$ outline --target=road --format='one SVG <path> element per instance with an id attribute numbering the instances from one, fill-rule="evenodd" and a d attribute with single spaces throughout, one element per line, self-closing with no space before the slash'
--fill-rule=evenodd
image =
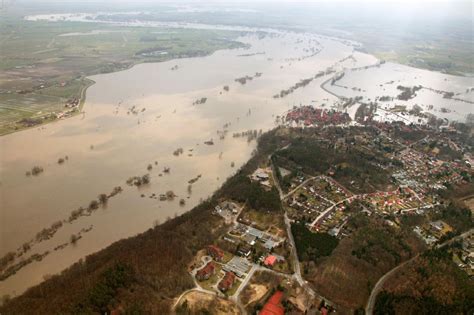
<path id="1" fill-rule="evenodd" d="M 466 237 L 474 233 L 474 228 L 473 228 L 459 235 L 448 240 L 443 243 L 436 246 L 436 248 L 441 248 L 445 246 L 449 245 L 454 242 Z"/>
<path id="2" fill-rule="evenodd" d="M 372 315 L 374 309 L 376 298 L 379 293 L 383 287 L 384 284 L 386 280 L 400 269 L 418 257 L 418 255 L 415 256 L 399 265 L 388 272 L 379 279 L 372 290 L 366 306 L 366 314 L 368 315 Z"/>
<path id="3" fill-rule="evenodd" d="M 291 249 L 291 253 L 293 257 L 294 264 L 294 277 L 295 279 L 300 285 L 303 288 L 312 296 L 319 296 L 314 291 L 301 276 L 300 264 L 296 249 L 296 248 L 292 232 L 291 231 L 291 224 L 288 217 L 286 211 L 284 215 L 284 220 L 286 225 L 288 237 L 290 243 Z"/>
<path id="4" fill-rule="evenodd" d="M 254 263 L 252 267 L 250 270 L 243 281 L 242 282 L 239 287 L 236 291 L 232 297 L 233 297 L 233 299 L 237 301 L 237 299 L 239 299 L 240 294 L 243 289 L 248 283 L 249 281 L 252 277 L 254 273 L 254 272 L 258 270 L 258 266 L 255 264 Z"/>
<path id="5" fill-rule="evenodd" d="M 372 315 L 374 309 L 376 298 L 378 294 L 381 290 L 386 280 L 404 266 L 412 261 L 419 256 L 419 254 L 404 262 L 391 270 L 379 279 L 372 290 L 366 306 L 366 311 L 365 309 L 367 315 Z M 441 248 L 467 236 L 474 233 L 474 229 L 470 229 L 470 230 L 443 243 L 437 246 L 437 248 Z"/>
<path id="6" fill-rule="evenodd" d="M 315 227 L 316 223 L 324 217 L 336 207 L 341 204 L 354 198 L 354 196 L 352 196 L 335 203 L 329 207 L 318 216 L 311 224 L 311 226 Z"/>
<path id="7" fill-rule="evenodd" d="M 282 273 L 254 264 L 252 266 L 250 270 L 234 294 L 230 299 L 237 304 L 243 315 L 247 313 L 240 300 L 240 294 L 245 287 L 246 287 L 256 271 L 264 271 L 272 273 L 288 278 L 296 280 L 301 287 L 310 295 L 314 298 L 318 298 L 325 301 L 329 304 L 333 304 L 328 300 L 315 292 L 303 278 L 301 274 L 300 264 L 292 232 L 291 231 L 291 224 L 286 212 L 284 214 L 284 219 L 291 248 L 291 255 L 293 256 L 294 266 L 294 274 L 290 275 Z M 202 292 L 212 294 L 217 294 L 221 297 L 221 292 L 211 291 L 207 290 L 201 287 L 194 277 L 197 270 L 194 270 L 190 273 L 193 279 L 196 287 L 183 292 L 177 299 L 173 306 L 173 310 L 176 308 L 183 296 L 192 291 Z M 272 171 L 275 184 L 279 192 L 281 201 L 285 199 L 310 181 L 319 178 L 317 177 L 311 177 L 307 179 L 302 183 L 291 191 L 285 195 L 284 194 L 279 184 L 274 167 L 272 162 Z M 204 266 L 210 259 L 210 257 L 203 256 L 201 259 Z M 337 205 L 345 201 L 346 199 L 334 204 L 325 211 L 329 211 Z M 239 215 L 245 206 L 245 204 L 239 209 Z M 238 215 L 234 217 L 234 224 L 236 224 Z"/>
<path id="8" fill-rule="evenodd" d="M 269 158 L 270 162 L 272 171 L 273 181 L 279 193 L 280 199 L 283 200 L 283 198 L 284 194 L 277 177 L 276 174 L 276 170 L 271 158 L 271 154 Z"/>
<path id="9" fill-rule="evenodd" d="M 283 200 L 287 198 L 287 197 L 291 195 L 300 188 L 308 183 L 308 182 L 318 178 L 319 177 L 310 177 L 304 181 L 299 185 L 282 197 L 281 196 L 281 200 Z"/>

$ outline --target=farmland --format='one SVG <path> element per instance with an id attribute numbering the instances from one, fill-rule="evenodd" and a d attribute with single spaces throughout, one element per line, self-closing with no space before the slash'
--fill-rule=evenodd
<path id="1" fill-rule="evenodd" d="M 237 33 L 218 31 L 201 30 L 114 26 L 98 23 L 27 21 L 19 14 L 12 14 L 7 17 L 3 16 L 0 22 L 0 43 L 3 43 L 0 55 L 0 135 L 54 120 L 64 116 L 64 106 L 69 100 L 79 99 L 80 103 L 77 109 L 65 116 L 80 113 L 85 99 L 85 90 L 94 83 L 86 77 L 96 74 L 113 72 L 127 69 L 138 63 L 151 62 L 159 62 L 172 59 L 207 55 L 219 49 L 241 47 L 240 43 L 234 41 Z"/>

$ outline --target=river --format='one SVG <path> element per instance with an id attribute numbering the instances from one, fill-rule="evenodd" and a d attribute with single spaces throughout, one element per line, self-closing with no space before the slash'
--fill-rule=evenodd
<path id="1" fill-rule="evenodd" d="M 166 62 L 137 65 L 125 71 L 89 77 L 96 83 L 88 89 L 83 114 L 40 127 L 0 137 L 1 159 L 0 169 L 1 209 L 0 255 L 15 250 L 25 242 L 35 238 L 36 233 L 55 222 L 67 219 L 72 211 L 81 206 L 85 207 L 101 193 L 108 193 L 116 186 L 122 186 L 123 192 L 108 200 L 107 205 L 70 223 L 63 221 L 63 225 L 51 239 L 35 244 L 25 256 L 50 251 L 41 261 L 34 261 L 0 283 L 0 294 L 17 295 L 51 275 L 61 271 L 80 259 L 103 248 L 120 239 L 133 236 L 197 205 L 201 199 L 208 197 L 230 176 L 249 159 L 256 145 L 255 141 L 248 142 L 246 137 L 232 137 L 233 133 L 249 130 L 267 130 L 274 127 L 276 117 L 295 105 L 308 104 L 329 108 L 340 105 L 339 99 L 319 86 L 331 76 L 324 76 L 314 80 L 308 85 L 283 98 L 276 99 L 272 96 L 304 79 L 312 76 L 331 67 L 335 70 L 368 66 L 377 63 L 376 57 L 354 51 L 352 43 L 313 34 L 273 32 L 262 38 L 251 32 L 238 40 L 251 45 L 249 49 L 222 50 L 205 57 L 173 60 Z M 150 174 L 151 182 L 138 188 L 125 183 L 130 176 Z M 150 197 L 171 190 L 179 196 L 169 202 Z M 85 228 L 75 246 L 70 244 L 58 251 L 54 248 L 69 241 L 72 234 L 78 233 Z M 43 166 L 44 172 L 37 176 L 24 175 L 35 165 Z M 245 84 L 237 83 L 235 79 L 246 75 L 255 77 Z M 192 192 L 188 193 L 188 180 L 203 175 L 192 186 Z M 204 97 L 208 98 L 205 103 L 192 105 L 194 101 Z M 310 48 L 321 50 L 318 54 L 308 57 Z M 394 73 L 386 72 L 382 80 L 389 81 Z M 69 158 L 61 165 L 56 162 L 65 155 Z M 218 132 L 227 129 L 227 134 L 222 140 Z M 172 153 L 180 147 L 184 153 L 177 156 Z M 215 144 L 207 146 L 204 142 L 211 139 Z M 162 172 L 165 167 L 171 168 L 169 173 Z M 185 200 L 185 206 L 178 203 L 181 198 Z M 229 85 L 229 92 L 222 88 Z M 153 169 L 147 170 L 149 163 Z"/>

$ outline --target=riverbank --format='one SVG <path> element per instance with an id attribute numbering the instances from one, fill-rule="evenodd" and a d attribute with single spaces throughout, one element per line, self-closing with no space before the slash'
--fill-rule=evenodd
<path id="1" fill-rule="evenodd" d="M 134 27 L 107 25 L 106 23 L 81 23 L 65 21 L 48 22 L 44 21 L 29 21 L 23 19 L 24 11 L 12 11 L 10 15 L 2 20 L 0 26 L 7 33 L 2 40 L 2 50 L 0 54 L 0 125 L 0 136 L 31 128 L 38 127 L 57 120 L 58 114 L 67 111 L 66 104 L 77 98 L 86 99 L 81 95 L 91 86 L 87 78 L 93 75 L 116 72 L 129 69 L 136 65 L 149 62 L 162 62 L 180 58 L 208 56 L 218 50 L 244 47 L 235 40 L 239 34 L 235 32 L 181 29 L 165 32 L 157 32 L 155 27 Z M 78 112 L 68 112 L 68 117 L 76 115 Z"/>
<path id="2" fill-rule="evenodd" d="M 120 306 L 127 310 L 138 308 L 147 313 L 169 313 L 175 297 L 194 286 L 193 280 L 187 271 L 187 267 L 195 252 L 215 241 L 222 232 L 224 219 L 212 213 L 219 200 L 235 193 L 235 182 L 231 179 L 246 177 L 280 145 L 274 130 L 260 137 L 257 153 L 230 179 L 209 198 L 191 210 L 152 228 L 136 236 L 119 241 L 73 265 L 59 275 L 53 276 L 36 286 L 28 290 L 20 296 L 9 301 L 0 308 L 1 314 L 32 314 L 70 313 L 106 310 L 109 305 L 110 300 L 97 291 L 105 274 L 115 274 L 120 281 L 117 287 L 113 288 L 111 292 L 118 303 L 116 307 Z M 51 296 L 55 296 L 55 302 L 51 303 Z M 100 302 L 95 298 L 106 299 Z"/>

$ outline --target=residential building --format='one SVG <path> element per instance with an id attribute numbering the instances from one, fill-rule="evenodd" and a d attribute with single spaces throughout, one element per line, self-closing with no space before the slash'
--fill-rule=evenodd
<path id="1" fill-rule="evenodd" d="M 232 286 L 234 284 L 235 278 L 235 274 L 232 272 L 226 272 L 226 273 L 223 279 L 219 282 L 218 287 L 220 291 L 225 292 L 229 290 Z"/>
<path id="2" fill-rule="evenodd" d="M 224 256 L 224 254 L 223 250 L 218 247 L 214 245 L 209 245 L 207 248 L 207 252 L 214 260 L 219 261 L 219 262 L 223 260 Z"/>
<path id="3" fill-rule="evenodd" d="M 196 279 L 198 279 L 200 281 L 206 280 L 210 278 L 215 272 L 215 264 L 211 261 L 206 264 L 206 266 L 201 269 L 197 271 L 196 275 Z"/>

